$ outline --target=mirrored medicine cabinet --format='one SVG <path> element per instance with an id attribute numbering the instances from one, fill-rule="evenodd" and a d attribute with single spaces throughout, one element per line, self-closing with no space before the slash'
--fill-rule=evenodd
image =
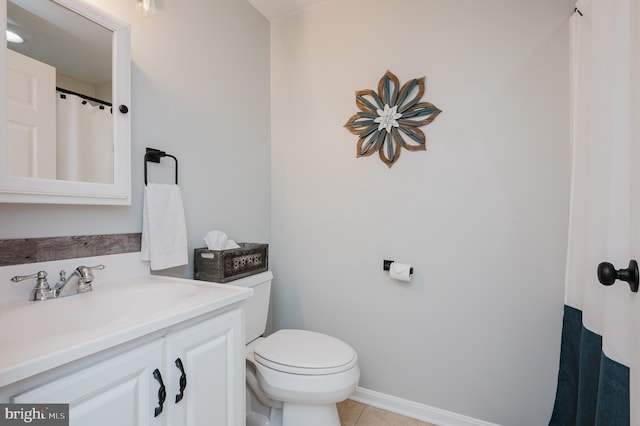
<path id="1" fill-rule="evenodd" d="M 81 0 L 0 0 L 0 20 L 5 23 L 5 48 L 0 54 L 0 69 L 4 70 L 0 91 L 0 120 L 6 124 L 0 134 L 0 203 L 131 205 L 130 114 L 130 26 Z M 18 35 L 22 42 L 8 41 L 9 31 Z"/>

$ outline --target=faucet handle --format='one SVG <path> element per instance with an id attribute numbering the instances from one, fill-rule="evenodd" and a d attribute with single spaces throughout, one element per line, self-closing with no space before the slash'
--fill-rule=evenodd
<path id="1" fill-rule="evenodd" d="M 34 274 L 23 276 L 15 276 L 11 278 L 11 282 L 18 282 L 32 278 L 36 278 L 36 285 L 32 291 L 29 300 L 31 301 L 42 300 L 46 300 L 50 295 L 50 288 L 47 279 L 47 271 L 40 271 Z"/>
<path id="2" fill-rule="evenodd" d="M 92 271 L 95 270 L 101 270 L 105 269 L 105 267 L 102 263 L 98 265 L 89 267 L 85 266 L 80 266 L 76 268 L 81 277 L 87 277 L 87 276 L 91 277 L 93 276 Z"/>
<path id="3" fill-rule="evenodd" d="M 34 274 L 22 276 L 15 276 L 11 278 L 12 283 L 13 282 L 18 282 L 29 279 L 33 278 L 37 278 L 39 280 L 45 280 L 46 282 L 47 272 L 45 271 L 40 271 Z"/>
<path id="4" fill-rule="evenodd" d="M 77 267 L 76 270 L 79 275 L 78 286 L 78 293 L 82 293 L 87 292 L 92 290 L 92 283 L 94 279 L 93 270 L 102 270 L 106 267 L 102 264 L 97 265 L 92 267 L 82 266 Z"/>

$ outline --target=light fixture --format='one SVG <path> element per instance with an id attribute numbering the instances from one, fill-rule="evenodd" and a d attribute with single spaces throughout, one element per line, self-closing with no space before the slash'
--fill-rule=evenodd
<path id="1" fill-rule="evenodd" d="M 14 32 L 9 30 L 6 30 L 6 37 L 8 42 L 15 43 L 22 43 L 25 41 L 24 40 L 21 36 Z"/>
<path id="2" fill-rule="evenodd" d="M 136 0 L 137 6 L 137 8 L 142 11 L 141 12 L 143 16 L 151 16 L 155 15 L 156 11 L 156 8 L 154 0 Z"/>

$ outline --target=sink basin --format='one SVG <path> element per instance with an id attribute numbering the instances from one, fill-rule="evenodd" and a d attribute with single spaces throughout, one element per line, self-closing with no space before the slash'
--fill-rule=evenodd
<path id="1" fill-rule="evenodd" d="M 20 327 L 0 327 L 0 341 L 18 343 L 31 340 L 36 336 L 40 339 L 54 339 L 73 333 L 98 329 L 118 327 L 120 325 L 135 324 L 157 314 L 177 309 L 192 302 L 199 303 L 194 298 L 198 296 L 211 296 L 221 290 L 217 288 L 181 283 L 170 282 L 164 283 L 123 285 L 115 286 L 90 292 L 47 301 L 19 304 L 0 311 L 0 324 L 20 324 Z M 25 333 L 25 326 L 34 328 Z"/>
<path id="2" fill-rule="evenodd" d="M 106 285 L 95 281 L 93 291 L 81 294 L 39 302 L 14 302 L 0 305 L 0 340 L 2 344 L 2 355 L 0 359 L 0 387 L 45 370 L 153 332 L 245 299 L 252 294 L 251 290 L 229 286 L 182 279 L 152 276 L 146 276 L 138 279 Z"/>

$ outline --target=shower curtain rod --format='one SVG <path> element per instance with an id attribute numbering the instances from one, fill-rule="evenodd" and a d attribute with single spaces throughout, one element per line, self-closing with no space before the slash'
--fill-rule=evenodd
<path id="1" fill-rule="evenodd" d="M 111 107 L 112 107 L 112 104 L 108 102 L 95 98 L 85 95 L 66 89 L 60 88 L 61 87 L 56 87 L 56 91 L 67 94 L 75 95 L 84 99 L 104 105 Z"/>

